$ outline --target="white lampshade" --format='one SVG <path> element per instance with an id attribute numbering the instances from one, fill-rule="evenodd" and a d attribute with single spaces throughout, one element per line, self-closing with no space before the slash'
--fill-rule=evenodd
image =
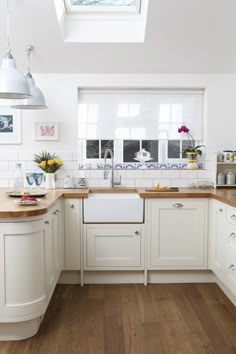
<path id="1" fill-rule="evenodd" d="M 10 52 L 7 52 L 5 56 L 2 61 L 0 72 L 0 98 L 7 99 L 25 99 L 31 97 L 30 90 L 28 82 L 26 78 L 22 73 L 17 70 L 15 61 Z"/>
<path id="2" fill-rule="evenodd" d="M 20 102 L 13 105 L 10 107 L 17 109 L 42 109 L 46 109 L 47 107 L 43 94 L 39 88 L 35 86 L 35 82 L 31 74 L 32 73 L 27 73 L 26 76 L 29 86 L 30 90 L 30 93 L 32 97 L 24 100 L 21 100 Z"/>

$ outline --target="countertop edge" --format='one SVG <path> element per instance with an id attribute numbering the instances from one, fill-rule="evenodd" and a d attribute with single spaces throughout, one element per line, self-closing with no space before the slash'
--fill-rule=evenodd
<path id="1" fill-rule="evenodd" d="M 44 215 L 50 211 L 51 209 L 60 198 L 88 198 L 90 188 L 81 190 L 75 189 L 68 190 L 60 189 L 49 192 L 49 196 L 42 198 L 42 205 L 33 206 L 24 206 L 24 207 L 13 205 L 10 198 L 6 196 L 6 188 L 0 188 L 1 195 L 0 198 L 0 203 L 2 207 L 2 211 L 0 208 L 0 218 L 20 218 Z M 236 206 L 236 189 L 226 189 L 222 190 L 214 189 L 201 189 L 179 188 L 179 192 L 147 192 L 145 188 L 121 188 L 123 189 L 115 188 L 114 190 L 110 188 L 91 188 L 92 192 L 98 192 L 106 193 L 113 192 L 118 193 L 137 192 L 141 198 L 151 199 L 170 198 L 209 198 L 217 200 L 235 208 Z M 4 210 L 4 202 L 6 205 L 6 210 Z"/>

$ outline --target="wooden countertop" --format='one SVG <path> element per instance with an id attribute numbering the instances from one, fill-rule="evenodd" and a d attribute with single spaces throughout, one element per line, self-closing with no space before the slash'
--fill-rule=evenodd
<path id="1" fill-rule="evenodd" d="M 6 195 L 10 188 L 0 188 L 0 218 L 11 218 L 35 216 L 46 214 L 53 206 L 59 198 L 87 198 L 89 193 L 89 192 L 98 193 L 133 193 L 137 192 L 142 198 L 213 198 L 236 208 L 236 189 L 229 188 L 219 189 L 201 189 L 179 188 L 179 192 L 147 192 L 145 188 L 121 188 L 102 188 L 80 189 L 60 189 L 48 191 L 48 195 L 42 198 L 40 203 L 35 206 L 19 206 L 14 202 L 19 198 L 13 198 Z"/>

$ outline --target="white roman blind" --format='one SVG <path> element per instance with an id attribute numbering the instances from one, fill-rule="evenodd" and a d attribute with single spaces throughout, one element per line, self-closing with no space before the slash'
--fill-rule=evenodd
<path id="1" fill-rule="evenodd" d="M 201 141 L 203 134 L 202 130 L 203 126 L 203 99 L 204 89 L 166 90 L 157 89 L 117 90 L 112 89 L 102 90 L 84 90 L 80 89 L 78 97 L 78 139 L 147 139 L 157 140 L 184 139 L 185 137 L 178 133 L 178 127 L 184 124 L 189 128 L 191 133 L 195 140 Z"/>

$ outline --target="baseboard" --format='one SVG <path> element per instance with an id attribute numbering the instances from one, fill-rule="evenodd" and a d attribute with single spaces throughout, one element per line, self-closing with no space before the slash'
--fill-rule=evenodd
<path id="1" fill-rule="evenodd" d="M 40 326 L 42 318 L 40 317 L 27 321 L 23 322 L 4 323 L 0 323 L 0 340 L 3 341 L 14 341 L 26 339 L 31 337 L 35 335 L 37 332 Z"/>
<path id="2" fill-rule="evenodd" d="M 216 278 L 214 274 L 210 271 L 170 271 L 164 270 L 166 271 L 148 271 L 147 279 L 148 283 L 189 283 L 212 282 L 216 282 Z M 144 271 L 86 271 L 83 274 L 84 284 L 105 284 L 138 283 L 144 283 Z M 65 271 L 62 272 L 58 284 L 80 284 L 80 271 Z"/>
<path id="3" fill-rule="evenodd" d="M 236 298 L 224 284 L 217 278 L 216 281 L 217 284 L 229 299 L 233 304 L 235 307 L 236 305 Z"/>

